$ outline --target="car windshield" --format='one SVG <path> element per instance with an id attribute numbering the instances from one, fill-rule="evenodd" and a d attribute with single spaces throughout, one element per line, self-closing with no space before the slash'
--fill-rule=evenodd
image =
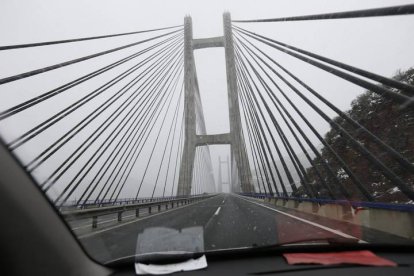
<path id="1" fill-rule="evenodd" d="M 130 258 L 154 259 L 193 253 L 275 246 L 323 246 L 331 243 L 414 244 L 414 6 L 412 1 L 399 0 L 341 1 L 306 0 L 284 1 L 199 1 L 185 0 L 163 1 L 0 1 L 0 140 L 30 175 L 92 258 L 103 263 Z"/>

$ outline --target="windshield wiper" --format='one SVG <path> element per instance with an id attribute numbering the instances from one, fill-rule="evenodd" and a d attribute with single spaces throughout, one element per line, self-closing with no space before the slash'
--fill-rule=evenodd
<path id="1" fill-rule="evenodd" d="M 345 245 L 355 245 L 363 243 L 367 243 L 357 239 L 341 237 L 337 238 L 329 237 L 325 238 L 305 239 L 269 245 L 258 246 L 254 243 L 251 247 L 233 248 L 228 248 L 216 250 L 210 250 L 199 252 L 176 251 L 154 252 L 136 255 L 131 255 L 107 262 L 106 265 L 115 266 L 137 262 L 143 263 L 162 264 L 181 262 L 194 258 L 198 258 L 205 254 L 206 256 L 213 255 L 216 253 L 223 254 L 234 252 L 247 252 L 245 253 L 261 251 L 262 252 L 273 249 L 278 249 L 286 247 L 319 246 L 326 244 L 330 246 Z M 324 242 L 324 244 L 316 243 L 317 242 Z"/>
<path id="2" fill-rule="evenodd" d="M 113 260 L 106 262 L 105 265 L 113 266 L 112 265 L 116 266 L 126 264 L 130 264 L 136 262 L 147 264 L 151 263 L 152 264 L 168 264 L 182 262 L 191 259 L 198 258 L 205 254 L 205 252 L 197 252 L 175 251 L 168 251 L 166 252 L 155 252 L 136 255 L 132 255 L 123 257 Z"/>
<path id="3" fill-rule="evenodd" d="M 318 247 L 326 245 L 327 246 L 345 246 L 354 245 L 367 244 L 367 242 L 356 238 L 336 237 L 327 237 L 325 238 L 313 238 L 309 239 L 309 238 L 298 240 L 281 243 L 269 245 L 259 246 L 256 245 L 250 248 L 244 249 L 247 251 L 251 251 L 255 252 L 260 251 L 265 251 L 273 249 L 279 249 L 287 247 L 304 247 L 302 246 L 311 247 Z"/>
<path id="4" fill-rule="evenodd" d="M 338 237 L 328 237 L 326 238 L 316 238 L 308 239 L 298 240 L 291 242 L 289 242 L 278 244 L 278 246 L 286 246 L 302 244 L 304 243 L 308 245 L 312 245 L 313 242 L 324 242 L 329 244 L 330 245 L 337 245 L 350 244 L 367 243 L 367 242 L 356 238 Z"/>
<path id="5" fill-rule="evenodd" d="M 144 254 L 136 255 L 135 258 L 134 262 L 144 263 L 159 264 L 176 263 L 184 261 L 195 258 L 201 257 L 204 253 L 202 252 L 195 252 L 175 251 L 170 251 L 166 252 L 156 252 Z"/>
<path id="6" fill-rule="evenodd" d="M 334 269 L 343 268 L 358 267 L 362 265 L 350 264 L 330 265 L 317 265 L 313 264 L 311 265 L 304 265 L 301 267 L 295 267 L 287 269 L 282 269 L 266 271 L 256 272 L 252 272 L 248 274 L 253 275 L 263 275 L 281 273 L 297 272 L 302 271 L 316 270 L 327 269 Z"/>

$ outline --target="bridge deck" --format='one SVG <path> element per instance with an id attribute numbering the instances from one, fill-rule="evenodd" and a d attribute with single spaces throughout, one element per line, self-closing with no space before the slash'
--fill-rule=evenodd
<path id="1" fill-rule="evenodd" d="M 378 231 L 357 226 L 344 222 L 340 222 L 294 211 L 264 203 L 259 200 L 228 194 L 220 194 L 220 195 L 189 205 L 167 211 L 129 220 L 120 224 L 116 222 L 116 216 L 102 218 L 102 228 L 91 231 L 90 222 L 85 220 L 73 223 L 76 232 L 80 234 L 81 241 L 91 255 L 104 262 L 122 257 L 134 255 L 136 247 L 137 236 L 145 229 L 151 227 L 166 227 L 177 229 L 195 226 L 203 226 L 204 233 L 205 250 L 210 250 L 268 245 L 280 243 L 286 243 L 309 239 L 315 242 L 324 242 L 316 239 L 354 237 L 368 242 L 383 241 L 401 243 L 406 241 L 405 239 Z M 107 252 L 104 248 L 110 248 L 111 252 Z M 133 219 L 134 213 L 128 214 Z"/>

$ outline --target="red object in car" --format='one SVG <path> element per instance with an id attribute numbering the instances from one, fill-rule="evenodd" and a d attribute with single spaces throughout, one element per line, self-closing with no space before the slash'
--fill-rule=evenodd
<path id="1" fill-rule="evenodd" d="M 376 255 L 372 252 L 368 250 L 364 250 L 360 251 L 348 251 L 344 252 L 322 253 L 289 253 L 283 254 L 289 264 L 320 264 L 324 265 L 343 264 L 355 264 L 371 266 L 398 266 L 395 262 L 385 259 Z"/>

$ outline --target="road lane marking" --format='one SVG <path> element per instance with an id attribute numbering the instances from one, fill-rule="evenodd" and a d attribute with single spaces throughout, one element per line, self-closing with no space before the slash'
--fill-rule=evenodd
<path id="1" fill-rule="evenodd" d="M 219 208 L 217 209 L 214 215 L 218 215 L 220 211 L 221 207 L 217 207 Z"/>
<path id="2" fill-rule="evenodd" d="M 215 196 L 186 205 L 174 208 L 175 209 L 169 209 L 169 210 L 144 217 L 135 219 L 125 223 L 119 224 L 97 231 L 77 236 L 78 239 L 81 239 L 96 235 L 105 232 L 118 228 L 128 225 L 133 223 L 151 218 L 158 215 L 164 214 L 190 206 L 196 204 L 201 203 L 208 200 L 213 199 L 219 195 L 215 195 Z"/>
<path id="3" fill-rule="evenodd" d="M 204 229 L 207 229 L 213 220 L 214 217 L 218 215 L 221 209 L 221 207 L 220 205 L 214 214 L 213 214 L 207 222 L 204 227 Z"/>
<path id="4" fill-rule="evenodd" d="M 241 199 L 246 201 L 257 205 L 271 210 L 284 215 L 300 221 L 309 224 L 313 226 L 324 230 L 335 234 L 345 238 L 354 239 L 360 240 L 359 241 L 359 243 L 367 243 L 367 242 L 351 235 L 349 235 L 340 231 L 325 226 L 296 216 L 290 214 L 270 207 L 244 198 L 238 195 L 234 195 Z"/>

